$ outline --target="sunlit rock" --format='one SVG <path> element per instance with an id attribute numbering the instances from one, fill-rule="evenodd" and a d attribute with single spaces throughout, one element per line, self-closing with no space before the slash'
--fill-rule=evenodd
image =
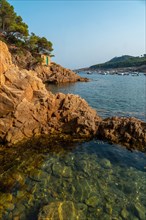
<path id="1" fill-rule="evenodd" d="M 38 216 L 38 220 L 50 219 L 55 220 L 61 220 L 59 219 L 66 220 L 73 220 L 82 219 L 86 219 L 85 210 L 82 210 L 82 208 L 80 204 L 79 205 L 74 203 L 70 201 L 66 201 L 62 202 L 53 202 L 48 205 L 43 207 L 40 211 Z"/>

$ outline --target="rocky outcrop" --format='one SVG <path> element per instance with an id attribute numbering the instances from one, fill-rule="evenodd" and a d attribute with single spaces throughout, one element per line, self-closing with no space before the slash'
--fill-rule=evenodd
<path id="1" fill-rule="evenodd" d="M 68 83 L 80 81 L 82 82 L 86 82 L 90 81 L 86 78 L 81 77 L 74 72 L 69 69 L 64 68 L 61 66 L 55 63 L 52 63 L 50 67 L 39 65 L 38 65 L 33 68 L 37 73 L 38 77 L 42 79 L 43 82 L 54 83 L 52 84 Z"/>
<path id="2" fill-rule="evenodd" d="M 8 48 L 1 40 L 0 43 L 0 85 L 3 84 L 4 84 L 5 80 L 4 76 L 3 75 L 4 72 L 6 71 L 13 65 L 12 62 L 10 53 L 8 52 Z"/>
<path id="3" fill-rule="evenodd" d="M 137 71 L 142 72 L 146 74 L 146 65 L 143 65 L 139 67 L 138 66 Z"/>
<path id="4" fill-rule="evenodd" d="M 95 135 L 98 127 L 98 123 L 101 119 L 98 115 L 97 117 L 96 111 L 90 108 L 85 100 L 80 98 L 79 96 L 70 94 L 65 95 L 61 93 L 59 93 L 55 95 L 55 99 L 53 111 L 51 113 L 51 117 L 52 117 L 50 121 L 52 127 L 53 127 L 56 131 L 58 127 L 61 131 L 61 132 L 73 135 L 78 135 L 84 137 L 89 137 Z"/>
<path id="5" fill-rule="evenodd" d="M 67 95 L 61 94 L 54 95 L 46 90 L 45 86 L 34 71 L 20 70 L 17 66 L 12 65 L 10 53 L 5 49 L 6 45 L 3 43 L 1 43 L 1 56 L 5 58 L 3 58 L 3 68 L 1 71 L 1 75 L 3 79 L 0 88 L 0 140 L 8 143 L 13 144 L 24 139 L 27 139 L 33 136 L 44 134 L 48 134 L 51 132 L 57 133 L 62 132 L 74 135 L 82 136 L 87 137 L 94 135 L 96 132 L 98 125 L 97 121 L 101 118 L 97 116 L 95 111 L 89 107 L 87 103 L 82 99 L 78 96 L 73 95 L 69 94 Z M 7 57 L 9 57 L 9 62 L 7 61 Z"/>
<path id="6" fill-rule="evenodd" d="M 44 82 L 53 83 L 55 84 L 75 82 L 80 81 L 85 82 L 90 81 L 86 78 L 81 77 L 74 72 L 69 69 L 67 69 L 57 64 L 52 62 L 50 66 L 46 66 L 42 65 L 37 62 L 39 58 L 37 58 L 33 57 L 31 53 L 28 50 L 24 49 L 23 50 L 18 48 L 14 46 L 9 46 L 10 51 L 12 55 L 12 62 L 21 69 L 23 69 L 32 70 L 36 72 L 38 77 Z"/>
<path id="7" fill-rule="evenodd" d="M 78 96 L 70 95 L 72 94 L 65 95 L 60 93 L 55 95 L 46 91 L 45 87 L 40 79 L 36 76 L 34 72 L 23 70 L 19 71 L 16 67 L 4 73 L 6 83 L 0 87 L 0 103 L 1 101 L 0 110 L 0 136 L 1 140 L 4 140 L 9 143 L 15 143 L 23 139 L 42 134 L 47 134 L 51 132 L 62 132 L 70 134 L 77 134 L 80 136 L 89 136 L 95 134 L 97 127 L 96 123 L 100 118 L 97 116 L 95 111 L 91 109 L 85 101 Z"/>
<path id="8" fill-rule="evenodd" d="M 36 60 L 28 50 L 16 47 L 16 46 L 9 45 L 9 49 L 11 53 L 12 57 L 12 62 L 21 69 L 25 69 L 30 70 L 31 66 L 33 66 L 36 62 Z"/>
<path id="9" fill-rule="evenodd" d="M 102 121 L 100 124 L 98 131 L 98 137 L 101 139 L 107 140 L 113 143 L 121 144 L 125 146 L 130 149 L 137 149 L 142 151 L 146 151 L 146 123 L 143 122 L 135 118 L 114 117 L 113 117 L 112 118 L 108 118 Z"/>
<path id="10" fill-rule="evenodd" d="M 13 64 L 12 63 L 11 56 L 8 50 L 8 48 L 1 40 L 0 42 L 0 72 L 1 74 L 8 70 Z"/>

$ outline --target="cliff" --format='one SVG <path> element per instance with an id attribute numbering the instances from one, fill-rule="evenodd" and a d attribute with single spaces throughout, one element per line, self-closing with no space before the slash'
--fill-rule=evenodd
<path id="1" fill-rule="evenodd" d="M 92 135 L 96 133 L 97 127 L 97 123 L 100 118 L 96 114 L 94 110 L 90 108 L 86 102 L 78 96 L 73 95 L 69 94 L 67 95 L 61 94 L 54 95 L 46 90 L 42 80 L 38 78 L 37 73 L 33 71 L 29 71 L 25 69 L 20 69 L 16 66 L 12 64 L 11 56 L 5 44 L 1 42 L 0 46 L 1 56 L 0 62 L 1 70 L 0 102 L 0 136 L 1 142 L 5 142 L 11 144 L 18 142 L 24 139 L 27 139 L 33 136 L 44 134 L 48 134 L 53 131 L 54 133 L 61 132 L 87 137 Z"/>
<path id="2" fill-rule="evenodd" d="M 12 62 L 16 65 L 21 69 L 34 70 L 37 74 L 38 77 L 44 82 L 58 84 L 62 83 L 75 82 L 80 81 L 85 82 L 90 81 L 86 78 L 81 77 L 71 70 L 63 67 L 53 62 L 52 62 L 50 66 L 46 66 L 42 65 L 38 62 L 36 57 L 35 57 L 27 50 L 23 48 L 24 49 L 16 48 L 18 47 L 9 46 L 10 51 L 12 55 Z"/>
<path id="3" fill-rule="evenodd" d="M 10 53 L 8 52 L 8 48 L 6 47 L 2 41 L 0 41 L 0 85 L 3 84 L 5 79 L 3 73 L 9 69 L 12 65 L 12 62 Z"/>
<path id="4" fill-rule="evenodd" d="M 43 82 L 51 83 L 56 84 L 65 83 L 78 82 L 78 81 L 82 82 L 86 82 L 90 81 L 86 78 L 81 77 L 74 72 L 69 69 L 67 69 L 63 67 L 62 66 L 55 63 L 51 63 L 50 67 L 43 66 L 39 65 L 36 65 L 33 69 L 37 74 L 38 77 L 42 79 Z"/>

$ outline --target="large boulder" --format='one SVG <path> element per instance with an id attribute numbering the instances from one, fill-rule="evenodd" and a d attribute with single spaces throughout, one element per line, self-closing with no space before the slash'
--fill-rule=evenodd
<path id="1" fill-rule="evenodd" d="M 19 141 L 26 137 L 31 137 L 37 130 L 39 135 L 41 128 L 42 130 L 43 124 L 47 124 L 47 108 L 43 108 L 42 104 L 43 105 L 45 101 L 49 103 L 53 96 L 49 96 L 41 80 L 36 76 L 34 72 L 29 72 L 25 70 L 20 70 L 14 67 L 4 73 L 5 80 L 5 84 L 1 85 L 0 90 L 0 130 L 1 130 L 0 134 L 0 138 L 5 141 L 10 143 L 14 143 Z M 6 120 L 8 121 L 4 128 L 3 124 Z"/>
<path id="2" fill-rule="evenodd" d="M 68 94 L 66 95 L 61 93 L 57 93 L 55 97 L 55 105 L 53 113 L 50 122 L 54 122 L 53 123 L 54 126 L 56 123 L 56 127 L 60 127 L 63 132 L 74 135 L 75 134 L 85 137 L 93 136 L 95 135 L 98 128 L 98 125 L 101 120 L 101 118 L 97 115 L 96 111 L 89 107 L 89 106 L 85 100 L 81 98 L 77 95 Z"/>

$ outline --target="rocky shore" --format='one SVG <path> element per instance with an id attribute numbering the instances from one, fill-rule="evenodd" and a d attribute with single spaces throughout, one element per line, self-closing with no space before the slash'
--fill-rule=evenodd
<path id="1" fill-rule="evenodd" d="M 63 67 L 62 66 L 55 63 L 51 62 L 50 66 L 45 66 L 38 63 L 36 61 L 29 51 L 23 49 L 23 52 L 18 50 L 17 48 L 12 48 L 14 47 L 9 46 L 9 48 L 11 52 L 12 58 L 12 62 L 21 69 L 23 69 L 32 70 L 36 72 L 38 77 L 44 82 L 56 84 L 64 83 L 79 82 L 77 81 L 83 82 L 87 82 L 89 81 L 88 78 L 81 77 L 71 70 Z"/>
<path id="2" fill-rule="evenodd" d="M 113 117 L 111 118 L 107 118 L 101 122 L 97 133 L 97 136 L 101 139 L 107 140 L 111 142 L 111 143 L 115 143 L 123 145 L 127 148 L 132 150 L 133 149 L 137 149 L 144 152 L 146 151 L 146 123 L 143 122 L 135 118 L 131 117 L 132 118 L 117 117 Z"/>
<path id="3" fill-rule="evenodd" d="M 84 68 L 75 70 L 75 72 L 86 72 L 88 74 L 92 74 L 90 73 L 97 72 L 95 73 L 100 74 L 104 75 L 106 74 L 113 75 L 122 75 L 122 74 L 126 75 L 138 73 L 142 73 L 146 74 L 146 65 L 141 65 L 143 66 L 135 67 L 127 67 L 111 68 L 95 68 L 95 69 L 90 67 L 88 68 Z"/>
<path id="4" fill-rule="evenodd" d="M 89 81 L 88 78 L 85 78 L 81 77 L 74 72 L 69 69 L 64 68 L 61 66 L 55 63 L 51 63 L 50 67 L 40 66 L 40 65 L 33 68 L 33 69 L 37 74 L 38 77 L 44 82 L 56 84 L 64 83 L 79 82 L 77 81 L 83 82 L 87 82 Z"/>
<path id="5" fill-rule="evenodd" d="M 11 145 L 21 141 L 26 140 L 32 137 L 44 134 L 49 135 L 50 133 L 61 134 L 67 134 L 73 137 L 91 138 L 96 136 L 101 139 L 110 141 L 113 143 L 119 143 L 129 148 L 140 149 L 138 150 L 146 151 L 146 123 L 140 121 L 134 118 L 126 119 L 128 118 L 110 118 L 102 120 L 96 113 L 87 103 L 87 102 L 76 95 L 68 94 L 66 95 L 61 93 L 54 95 L 46 90 L 45 86 L 41 80 L 55 83 L 71 81 L 70 76 L 70 71 L 63 68 L 56 64 L 52 64 L 50 68 L 52 75 L 44 74 L 47 69 L 41 71 L 38 66 L 35 71 L 31 70 L 21 69 L 12 63 L 12 59 L 7 47 L 3 42 L 0 42 L 0 99 L 0 139 L 1 143 L 6 143 Z M 80 77 L 75 74 L 74 77 L 74 81 L 83 81 Z"/>
<path id="6" fill-rule="evenodd" d="M 54 95 L 46 90 L 45 86 L 40 78 L 38 78 L 37 73 L 33 71 L 29 71 L 25 69 L 20 69 L 12 63 L 11 56 L 6 45 L 2 42 L 0 42 L 0 46 L 1 50 L 0 56 L 1 67 L 0 72 L 1 76 L 0 89 L 0 136 L 1 142 L 5 143 L 14 144 L 24 139 L 43 134 L 48 134 L 52 132 L 60 133 L 62 132 L 72 134 L 78 134 L 78 136 L 89 136 L 94 135 L 98 127 L 97 123 L 101 118 L 97 116 L 95 111 L 89 107 L 86 101 L 77 96 L 70 94 L 65 95 L 60 93 L 56 95 Z"/>

